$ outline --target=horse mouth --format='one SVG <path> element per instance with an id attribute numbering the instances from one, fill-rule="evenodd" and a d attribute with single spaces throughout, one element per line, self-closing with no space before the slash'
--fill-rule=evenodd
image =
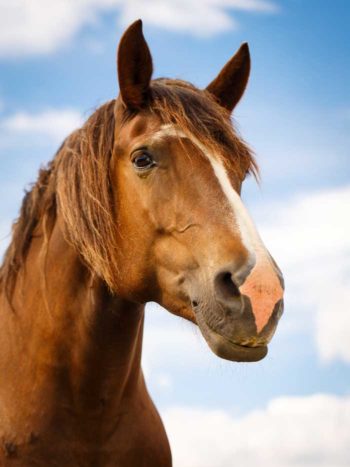
<path id="1" fill-rule="evenodd" d="M 227 337 L 215 331 L 208 325 L 200 313 L 197 317 L 197 323 L 207 343 L 212 351 L 219 357 L 230 361 L 243 362 L 256 362 L 262 360 L 267 355 L 268 351 L 267 345 L 253 345 L 255 346 L 244 345 L 233 341 Z"/>
<path id="2" fill-rule="evenodd" d="M 214 353 L 221 358 L 232 361 L 241 362 L 256 362 L 262 360 L 267 355 L 268 349 L 267 345 L 262 345 L 253 347 L 239 344 L 231 341 L 231 340 L 219 334 L 212 330 L 204 336 L 209 346 Z"/>

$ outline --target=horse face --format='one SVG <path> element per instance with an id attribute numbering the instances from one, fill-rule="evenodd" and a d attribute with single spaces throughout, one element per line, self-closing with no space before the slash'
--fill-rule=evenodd
<path id="1" fill-rule="evenodd" d="M 238 361 L 255 361 L 264 357 L 283 308 L 283 279 L 280 271 L 265 247 L 239 195 L 243 177 L 238 175 L 234 154 L 226 154 L 224 148 L 217 152 L 211 151 L 196 137 L 173 124 L 165 124 L 147 108 L 147 86 L 138 78 L 132 93 L 130 87 L 132 82 L 123 76 L 121 56 L 127 48 L 129 41 L 134 49 L 139 41 L 139 50 L 146 50 L 140 23 L 136 23 L 124 34 L 119 51 L 119 71 L 122 105 L 133 112 L 133 116 L 116 128 L 116 143 L 111 165 L 118 224 L 119 260 L 120 282 L 117 292 L 128 299 L 143 302 L 154 300 L 170 311 L 197 323 L 211 349 L 220 357 Z M 247 65 L 242 48 L 207 89 L 223 107 L 229 110 L 236 104 L 243 92 L 247 78 Z M 140 63 L 147 70 L 137 76 L 150 76 L 150 56 L 147 48 Z M 224 82 L 229 75 L 229 87 L 237 80 L 235 95 L 228 98 Z M 134 71 L 130 76 L 138 75 Z"/>

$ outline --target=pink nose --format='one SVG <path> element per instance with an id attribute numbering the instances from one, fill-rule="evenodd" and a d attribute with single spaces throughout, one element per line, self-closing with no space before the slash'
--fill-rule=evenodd
<path id="1" fill-rule="evenodd" d="M 274 310 L 275 306 L 283 297 L 283 289 L 280 276 L 267 253 L 262 251 L 261 252 L 257 252 L 255 265 L 244 282 L 239 288 L 240 293 L 248 297 L 251 303 L 253 315 L 254 315 L 257 331 L 259 333 L 261 332 L 268 322 Z"/>

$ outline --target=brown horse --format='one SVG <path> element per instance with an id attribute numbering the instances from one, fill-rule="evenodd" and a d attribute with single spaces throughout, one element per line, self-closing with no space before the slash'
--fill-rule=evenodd
<path id="1" fill-rule="evenodd" d="M 0 274 L 1 325 L 0 330 L 0 466 L 167 467 L 171 465 L 170 449 L 162 423 L 147 391 L 140 364 L 145 302 L 156 301 L 171 312 L 197 324 L 209 346 L 218 356 L 234 361 L 256 361 L 264 357 L 282 311 L 283 282 L 280 271 L 264 246 L 239 196 L 241 185 L 247 173 L 258 171 L 251 153 L 232 127 L 230 114 L 245 90 L 250 68 L 249 48 L 245 43 L 205 90 L 200 90 L 186 82 L 168 79 L 151 80 L 152 59 L 142 33 L 142 21 L 136 21 L 124 34 L 118 50 L 119 97 L 99 108 L 82 127 L 67 138 L 48 167 L 41 171 L 37 182 L 25 197 Z"/>

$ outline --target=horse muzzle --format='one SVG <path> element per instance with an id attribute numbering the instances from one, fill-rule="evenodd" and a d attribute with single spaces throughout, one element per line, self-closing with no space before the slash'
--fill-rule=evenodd
<path id="1" fill-rule="evenodd" d="M 195 287 L 193 291 L 197 288 L 196 298 L 191 301 L 198 325 L 211 350 L 220 357 L 228 360 L 249 362 L 261 360 L 266 356 L 268 350 L 267 346 L 275 332 L 279 320 L 283 312 L 283 294 L 284 286 L 282 274 L 274 262 L 275 277 L 265 277 L 260 270 L 253 267 L 242 277 L 233 272 L 232 268 L 228 267 L 220 269 L 214 276 L 214 280 L 208 281 L 212 286 L 205 289 Z"/>

